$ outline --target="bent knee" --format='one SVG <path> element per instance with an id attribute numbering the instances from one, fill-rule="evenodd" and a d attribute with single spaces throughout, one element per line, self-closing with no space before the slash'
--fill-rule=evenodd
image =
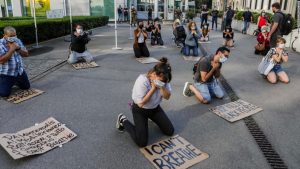
<path id="1" fill-rule="evenodd" d="M 163 133 L 168 136 L 172 136 L 174 133 L 174 127 L 172 125 L 168 130 Z"/>
<path id="2" fill-rule="evenodd" d="M 0 97 L 8 97 L 9 96 L 11 92 L 9 91 L 0 91 Z"/>

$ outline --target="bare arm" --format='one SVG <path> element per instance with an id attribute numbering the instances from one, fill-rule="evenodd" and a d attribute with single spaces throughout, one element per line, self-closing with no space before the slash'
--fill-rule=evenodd
<path id="1" fill-rule="evenodd" d="M 23 57 L 28 57 L 29 55 L 29 54 L 26 48 L 20 48 L 22 49 L 18 49 L 20 50 L 16 52 L 20 52 L 18 53 Z"/>
<path id="2" fill-rule="evenodd" d="M 275 22 L 274 24 L 273 22 L 273 25 L 269 34 L 268 39 L 269 41 L 272 35 L 276 30 L 279 24 Z"/>
<path id="3" fill-rule="evenodd" d="M 171 95 L 170 91 L 165 87 L 161 87 L 160 90 L 160 92 L 163 98 L 167 100 L 169 100 L 169 99 Z"/>

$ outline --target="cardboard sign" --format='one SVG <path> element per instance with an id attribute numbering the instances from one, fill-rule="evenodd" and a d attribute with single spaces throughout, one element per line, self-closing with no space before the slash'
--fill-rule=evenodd
<path id="1" fill-rule="evenodd" d="M 45 153 L 46 152 L 68 142 L 77 136 L 76 134 L 69 129 L 63 124 L 58 121 L 52 117 L 39 124 L 23 130 L 16 133 L 5 133 L 0 135 L 0 143 L 3 148 L 8 152 L 13 159 L 19 159 L 28 156 Z"/>
<path id="2" fill-rule="evenodd" d="M 43 93 L 44 93 L 43 91 L 36 89 L 29 89 L 27 90 L 18 90 L 12 91 L 12 94 L 8 97 L 7 97 L 3 99 L 5 100 L 12 103 L 17 104 L 21 102 L 25 101 L 42 94 Z"/>
<path id="3" fill-rule="evenodd" d="M 151 57 L 143 57 L 141 58 L 136 58 L 137 61 L 144 64 L 155 63 L 161 62 L 155 58 Z"/>
<path id="4" fill-rule="evenodd" d="M 189 56 L 183 56 L 183 59 L 187 61 L 191 61 L 195 62 L 199 61 L 201 57 Z"/>
<path id="5" fill-rule="evenodd" d="M 83 69 L 92 68 L 99 67 L 99 65 L 95 62 L 80 62 L 78 63 L 72 64 L 72 66 L 76 69 Z"/>
<path id="6" fill-rule="evenodd" d="M 264 109 L 259 108 L 259 107 L 245 101 L 241 100 L 236 100 L 238 101 L 228 103 L 223 105 L 219 106 L 209 109 L 211 111 L 221 117 L 227 120 L 227 121 L 234 122 L 244 118 L 250 116 L 263 110 Z"/>
<path id="7" fill-rule="evenodd" d="M 140 150 L 149 161 L 158 169 L 185 169 L 208 158 L 210 156 L 206 153 L 202 152 L 189 143 L 188 141 L 181 137 L 177 135 L 172 137 L 158 142 L 148 146 L 140 149 Z"/>

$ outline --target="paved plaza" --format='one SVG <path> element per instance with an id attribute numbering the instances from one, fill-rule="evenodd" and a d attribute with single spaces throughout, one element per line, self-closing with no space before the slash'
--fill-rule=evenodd
<path id="1" fill-rule="evenodd" d="M 112 50 L 115 44 L 114 38 L 115 32 L 113 25 L 104 26 L 93 30 L 92 40 L 87 46 L 90 52 L 95 56 L 95 60 L 100 67 L 91 69 L 75 70 L 72 66 L 65 63 L 67 57 L 69 43 L 64 41 L 64 37 L 39 44 L 45 47 L 43 52 L 33 51 L 32 56 L 24 59 L 29 76 L 33 80 L 32 87 L 45 91 L 42 95 L 17 105 L 0 100 L 0 133 L 13 133 L 31 126 L 52 116 L 64 124 L 79 136 L 61 147 L 40 155 L 14 160 L 8 155 L 4 149 L 0 148 L 0 169 L 150 169 L 154 167 L 143 155 L 127 133 L 120 133 L 116 131 L 115 126 L 117 115 L 122 112 L 132 121 L 132 116 L 128 103 L 131 99 L 132 87 L 139 74 L 145 73 L 155 64 L 141 64 L 135 60 L 130 38 L 130 30 L 128 25 L 122 24 L 118 29 L 118 46 L 124 50 Z M 166 48 L 151 48 L 149 39 L 147 42 L 151 57 L 158 58 L 167 57 L 172 67 L 173 78 L 171 82 L 172 88 L 172 95 L 169 101 L 163 101 L 162 106 L 175 127 L 175 133 L 186 139 L 196 147 L 209 154 L 209 158 L 191 167 L 193 169 L 266 169 L 271 168 L 257 144 L 247 128 L 243 120 L 234 123 L 230 123 L 210 112 L 209 108 L 231 102 L 228 96 L 221 100 L 214 99 L 212 103 L 208 105 L 199 104 L 194 97 L 185 98 L 182 94 L 183 85 L 187 81 L 193 82 L 192 68 L 194 63 L 183 60 L 180 49 L 176 47 L 172 39 L 171 25 L 165 24 L 162 29 L 162 33 Z M 289 50 L 289 62 L 282 65 L 292 80 L 288 85 L 280 83 L 273 85 L 269 83 L 258 74 L 257 67 L 262 57 L 254 54 L 254 47 L 256 40 L 254 36 L 246 35 L 236 32 L 235 36 L 236 46 L 231 52 L 229 60 L 223 65 L 222 74 L 238 96 L 242 99 L 263 108 L 262 112 L 256 113 L 253 117 L 287 166 L 292 169 L 297 169 L 300 165 L 300 93 L 300 54 Z M 212 31 L 210 37 L 212 43 L 202 44 L 209 53 L 213 53 L 222 44 L 222 31 Z M 149 121 L 149 144 L 153 143 L 166 138 L 153 123 Z"/>

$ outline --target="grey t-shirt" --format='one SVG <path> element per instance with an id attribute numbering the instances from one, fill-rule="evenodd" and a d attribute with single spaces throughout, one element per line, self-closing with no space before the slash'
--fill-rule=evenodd
<path id="1" fill-rule="evenodd" d="M 273 16 L 272 26 L 273 28 L 274 23 L 278 23 L 279 24 L 276 30 L 273 34 L 273 36 L 274 36 L 278 37 L 276 36 L 281 35 L 280 29 L 281 23 L 282 25 L 283 15 L 280 13 L 278 13 L 282 11 L 280 11 L 276 12 Z"/>
<path id="2" fill-rule="evenodd" d="M 132 98 L 135 104 L 137 104 L 141 103 L 146 94 L 150 91 L 151 87 L 150 81 L 149 80 L 145 74 L 142 74 L 137 78 L 132 91 Z M 143 107 L 143 108 L 148 109 L 153 109 L 157 107 L 161 102 L 162 100 L 162 96 L 160 92 L 160 90 L 156 90 L 155 92 L 150 99 Z M 170 83 L 166 83 L 165 86 L 167 89 L 168 90 L 171 92 L 171 87 Z"/>

